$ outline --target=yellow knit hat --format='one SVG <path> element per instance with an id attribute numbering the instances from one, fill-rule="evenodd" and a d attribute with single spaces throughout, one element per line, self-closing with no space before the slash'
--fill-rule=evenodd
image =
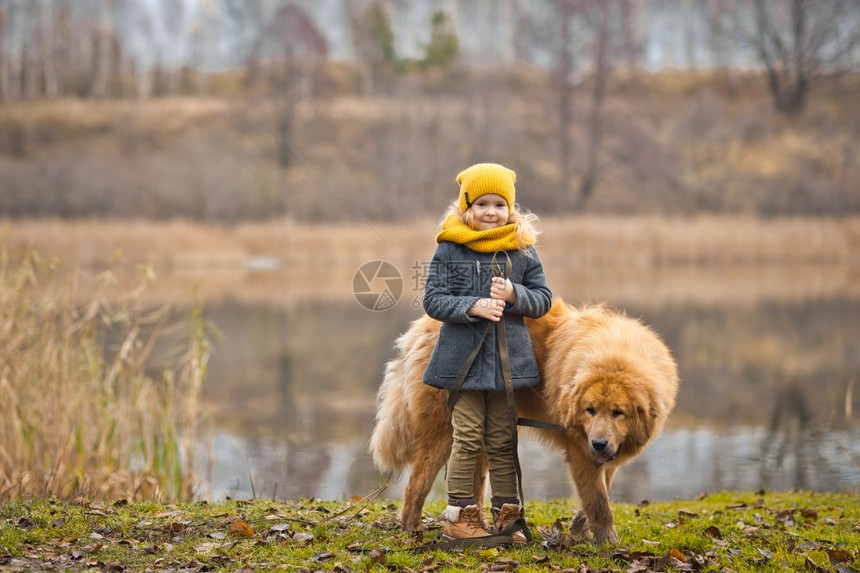
<path id="1" fill-rule="evenodd" d="M 460 186 L 459 207 L 461 213 L 468 209 L 477 198 L 486 194 L 497 194 L 504 198 L 507 203 L 509 209 L 513 209 L 515 201 L 515 186 L 516 176 L 515 172 L 501 165 L 493 163 L 479 163 L 468 168 L 459 173 L 456 180 Z"/>

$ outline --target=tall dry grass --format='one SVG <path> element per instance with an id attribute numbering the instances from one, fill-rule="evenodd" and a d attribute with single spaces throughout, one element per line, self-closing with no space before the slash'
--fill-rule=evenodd
<path id="1" fill-rule="evenodd" d="M 203 318 L 198 310 L 181 323 L 174 322 L 164 307 L 149 311 L 140 301 L 150 277 L 146 272 L 134 288 L 116 293 L 115 272 L 110 268 L 91 281 L 85 278 L 61 279 L 56 264 L 31 251 L 12 263 L 4 250 L 0 254 L 0 462 L 0 499 L 40 496 L 181 500 L 192 496 L 191 446 L 198 423 L 198 400 L 210 353 Z M 157 378 L 147 374 L 155 346 L 181 336 L 185 341 L 171 351 L 172 360 Z M 79 291 L 88 292 L 87 303 L 81 306 Z"/>
<path id="2" fill-rule="evenodd" d="M 227 226 L 178 221 L 170 222 L 41 219 L 0 221 L 0 237 L 14 254 L 33 249 L 84 267 L 99 266 L 120 250 L 125 261 L 133 263 L 151 262 L 161 269 L 242 269 L 253 255 L 279 259 L 287 269 L 296 270 L 342 266 L 353 267 L 369 260 L 385 259 L 399 264 L 431 257 L 438 225 L 435 219 L 425 218 L 395 223 L 307 224 L 287 219 Z M 830 218 L 807 217 L 764 219 L 748 216 L 703 216 L 690 218 L 647 216 L 590 216 L 542 217 L 540 226 L 544 231 L 537 244 L 544 261 L 556 267 L 589 268 L 640 268 L 698 265 L 770 265 L 825 264 L 860 265 L 860 217 Z"/>

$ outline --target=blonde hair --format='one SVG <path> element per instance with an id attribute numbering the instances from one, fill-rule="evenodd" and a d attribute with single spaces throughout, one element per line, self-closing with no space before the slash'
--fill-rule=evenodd
<path id="1" fill-rule="evenodd" d="M 515 224 L 515 239 L 517 242 L 526 237 L 531 237 L 536 240 L 542 231 L 539 230 L 536 225 L 539 219 L 536 214 L 523 210 L 518 204 L 514 204 L 513 208 L 509 212 L 508 219 L 505 224 Z M 459 198 L 450 203 L 440 223 L 445 221 L 449 216 L 454 215 L 471 228 L 475 230 L 474 219 L 474 212 L 469 208 L 462 212 L 460 212 Z M 526 247 L 520 250 L 526 250 Z"/>

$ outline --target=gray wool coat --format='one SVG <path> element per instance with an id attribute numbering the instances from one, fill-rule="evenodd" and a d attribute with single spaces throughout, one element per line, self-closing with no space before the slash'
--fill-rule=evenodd
<path id="1" fill-rule="evenodd" d="M 429 269 L 423 301 L 424 310 L 430 316 L 444 323 L 432 356 L 423 377 L 424 383 L 441 388 L 451 388 L 468 356 L 480 341 L 488 321 L 482 318 L 470 316 L 467 311 L 476 299 L 489 297 L 492 273 L 491 262 L 493 254 L 474 251 L 463 245 L 444 241 L 438 245 Z M 537 385 L 540 381 L 540 375 L 528 330 L 523 317 L 538 318 L 550 310 L 552 297 L 539 256 L 533 247 L 528 247 L 525 252 L 517 250 L 507 252 L 512 262 L 512 271 L 509 277 L 516 292 L 515 304 L 507 303 L 503 316 L 507 335 L 513 384 L 516 389 Z M 465 380 L 461 390 L 504 390 L 504 380 L 498 350 L 495 328 L 491 328 Z M 500 252 L 496 262 L 504 267 L 506 257 Z"/>

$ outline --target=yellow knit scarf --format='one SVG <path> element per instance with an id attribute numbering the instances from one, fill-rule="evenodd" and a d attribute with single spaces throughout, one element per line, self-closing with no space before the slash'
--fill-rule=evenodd
<path id="1" fill-rule="evenodd" d="M 535 243 L 535 238 L 530 236 L 516 237 L 516 225 L 509 224 L 483 231 L 478 231 L 471 228 L 456 215 L 452 214 L 447 217 L 442 225 L 442 230 L 436 237 L 436 242 L 448 241 L 464 245 L 473 250 L 479 252 L 489 253 L 500 251 L 519 250 Z"/>

